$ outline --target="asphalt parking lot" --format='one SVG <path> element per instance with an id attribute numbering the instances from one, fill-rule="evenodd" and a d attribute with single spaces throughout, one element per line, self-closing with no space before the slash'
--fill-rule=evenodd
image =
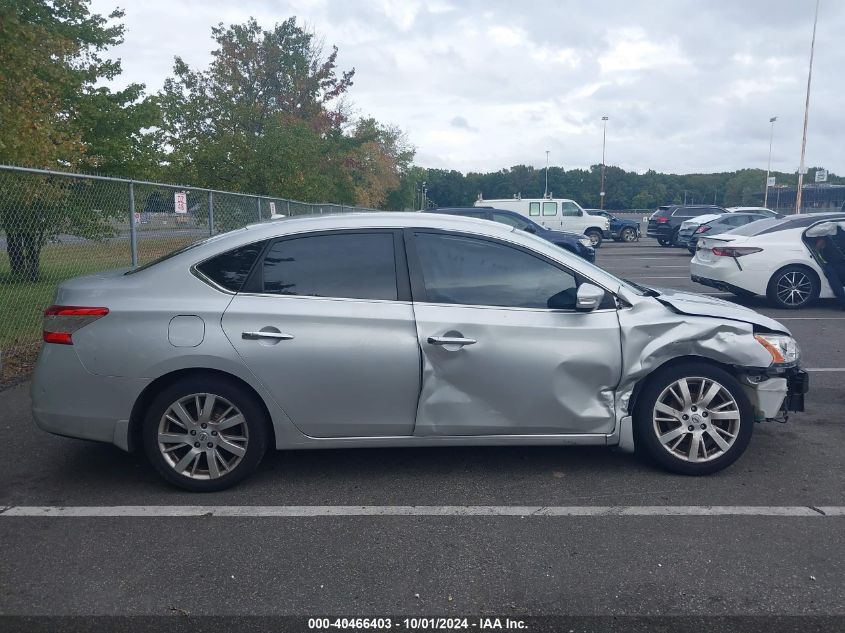
<path id="1" fill-rule="evenodd" d="M 230 491 L 196 496 L 164 485 L 139 454 L 128 455 L 113 447 L 51 436 L 36 429 L 30 417 L 27 383 L 0 393 L 0 426 L 7 446 L 0 464 L 0 615 L 379 615 L 538 614 L 845 616 L 845 462 L 842 448 L 845 444 L 845 314 L 832 301 L 798 313 L 773 309 L 759 299 L 742 302 L 785 323 L 798 339 L 812 381 L 805 414 L 793 414 L 788 424 L 758 424 L 748 452 L 736 465 L 712 477 L 690 478 L 659 472 L 629 455 L 593 448 L 469 448 L 314 451 L 269 454 L 255 476 Z M 661 248 L 651 238 L 632 244 L 604 243 L 597 264 L 638 282 L 733 297 L 690 282 L 687 250 Z M 94 516 L 10 516 L 11 506 L 95 507 Z M 692 511 L 673 516 L 665 506 L 734 506 L 727 515 Z M 205 507 L 193 516 L 161 516 L 158 507 Z M 116 506 L 137 506 L 150 516 L 103 516 Z M 215 516 L 214 507 L 250 507 L 246 515 Z M 388 508 L 361 514 L 337 509 L 340 505 Z M 534 510 L 508 515 L 501 507 L 530 506 Z M 277 509 L 319 506 L 313 513 Z M 410 506 L 431 508 L 423 512 L 395 511 Z M 603 508 L 600 512 L 570 510 L 586 506 Z M 536 508 L 571 509 L 543 513 Z"/>

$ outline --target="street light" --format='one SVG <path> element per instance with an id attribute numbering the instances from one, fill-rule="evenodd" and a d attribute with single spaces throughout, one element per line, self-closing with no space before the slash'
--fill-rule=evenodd
<path id="1" fill-rule="evenodd" d="M 545 150 L 546 156 L 545 179 L 544 198 L 548 198 L 548 178 L 549 156 L 549 150 Z"/>
<path id="2" fill-rule="evenodd" d="M 805 168 L 805 152 L 808 122 L 808 116 L 810 93 L 815 38 L 819 4 L 819 0 L 816 1 L 814 22 L 811 46 L 805 107 L 803 131 L 798 180 L 798 185 L 796 197 L 796 213 L 800 214 L 801 210 L 803 179 Z"/>
<path id="3" fill-rule="evenodd" d="M 771 127 L 770 132 L 770 144 L 768 162 L 767 170 L 765 191 L 764 198 L 764 207 L 767 207 L 767 202 L 769 186 L 769 181 L 771 165 L 773 134 L 774 123 L 778 117 L 774 116 L 769 119 Z"/>
<path id="4" fill-rule="evenodd" d="M 600 198 L 600 209 L 604 209 L 605 193 L 605 157 L 606 135 L 606 131 L 608 116 L 602 116 L 603 126 L 602 162 L 601 167 L 601 175 Z"/>

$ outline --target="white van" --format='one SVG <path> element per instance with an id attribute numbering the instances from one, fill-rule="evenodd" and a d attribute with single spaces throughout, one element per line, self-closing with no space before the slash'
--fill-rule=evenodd
<path id="1" fill-rule="evenodd" d="M 474 202 L 474 207 L 490 207 L 514 211 L 529 218 L 548 229 L 581 233 L 589 237 L 594 247 L 599 247 L 604 237 L 610 237 L 610 227 L 608 218 L 588 214 L 580 205 L 570 199 L 550 198 L 526 198 L 517 197 L 501 199 L 484 199 L 480 198 Z"/>

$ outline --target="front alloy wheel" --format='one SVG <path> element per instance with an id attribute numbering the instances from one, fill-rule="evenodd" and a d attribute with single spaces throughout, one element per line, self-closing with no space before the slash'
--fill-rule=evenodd
<path id="1" fill-rule="evenodd" d="M 753 407 L 738 380 L 724 369 L 702 362 L 685 362 L 667 366 L 652 373 L 639 396 L 634 413 L 634 429 L 636 450 L 667 470 L 682 474 L 693 475 L 709 474 L 725 468 L 739 458 L 749 443 L 754 423 Z"/>
<path id="2" fill-rule="evenodd" d="M 636 241 L 637 237 L 637 233 L 635 229 L 631 227 L 627 227 L 622 230 L 620 235 L 621 241 L 626 242 L 632 242 Z"/>
<path id="3" fill-rule="evenodd" d="M 679 459 L 693 463 L 711 461 L 727 453 L 738 437 L 740 421 L 740 413 L 736 400 L 719 382 L 703 377 L 690 377 L 677 380 L 665 388 L 658 397 L 652 412 L 653 429 L 659 442 L 668 453 Z"/>

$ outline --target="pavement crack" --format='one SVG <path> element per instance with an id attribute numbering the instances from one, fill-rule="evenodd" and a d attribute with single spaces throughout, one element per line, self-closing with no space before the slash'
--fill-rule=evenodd
<path id="1" fill-rule="evenodd" d="M 827 516 L 826 513 L 819 508 L 814 506 L 806 506 L 809 508 L 814 511 L 823 516 Z"/>

